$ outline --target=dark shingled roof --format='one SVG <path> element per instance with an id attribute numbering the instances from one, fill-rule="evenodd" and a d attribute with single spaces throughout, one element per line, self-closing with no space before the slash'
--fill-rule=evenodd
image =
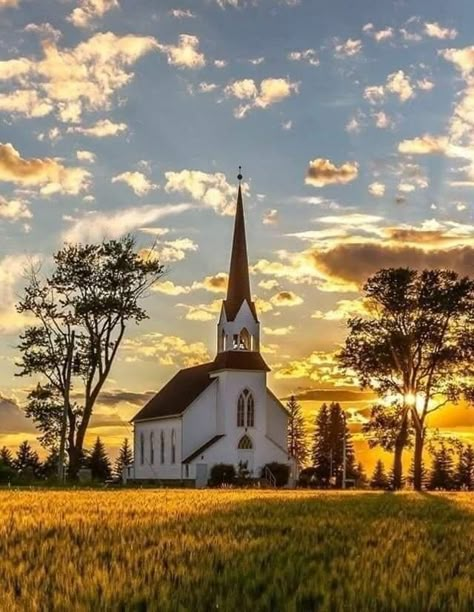
<path id="1" fill-rule="evenodd" d="M 257 318 L 255 306 L 251 299 L 250 283 L 244 215 L 241 186 L 239 184 L 235 218 L 233 239 L 227 295 L 224 306 L 228 322 L 234 320 L 244 300 L 246 300 L 255 318 Z"/>
<path id="2" fill-rule="evenodd" d="M 218 434 L 220 435 L 216 435 L 201 446 L 182 461 L 183 464 L 188 463 L 194 459 L 198 456 L 208 448 L 223 437 L 224 437 L 224 434 Z"/>
<path id="3" fill-rule="evenodd" d="M 241 351 L 227 351 L 218 354 L 213 362 L 211 362 L 181 370 L 135 415 L 132 421 L 136 421 L 171 416 L 184 413 L 185 409 L 215 380 L 209 375 L 213 372 L 224 369 L 231 369 L 257 371 L 270 371 L 259 352 Z"/>

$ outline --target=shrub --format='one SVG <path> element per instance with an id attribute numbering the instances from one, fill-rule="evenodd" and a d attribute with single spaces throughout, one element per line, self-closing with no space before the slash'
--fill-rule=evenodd
<path id="1" fill-rule="evenodd" d="M 236 473 L 234 465 L 220 463 L 222 464 L 215 464 L 211 469 L 209 484 L 212 486 L 220 486 L 224 484 L 233 484 L 236 477 Z"/>
<path id="2" fill-rule="evenodd" d="M 317 469 L 314 467 L 309 467 L 304 469 L 299 473 L 299 477 L 297 483 L 297 487 L 308 488 L 315 488 L 318 484 L 317 473 Z"/>
<path id="3" fill-rule="evenodd" d="M 265 468 L 268 468 L 275 478 L 277 487 L 282 487 L 288 484 L 290 473 L 290 466 L 286 464 L 276 462 L 272 462 L 265 465 L 262 470 L 261 476 L 265 478 Z"/>

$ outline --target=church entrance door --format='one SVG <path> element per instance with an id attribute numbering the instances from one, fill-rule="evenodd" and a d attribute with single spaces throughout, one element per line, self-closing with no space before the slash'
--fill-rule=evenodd
<path id="1" fill-rule="evenodd" d="M 253 476 L 254 464 L 254 453 L 253 449 L 243 450 L 245 449 L 239 449 L 238 451 L 239 463 L 248 470 L 250 476 Z"/>
<path id="2" fill-rule="evenodd" d="M 208 465 L 203 463 L 198 463 L 200 464 L 196 464 L 196 488 L 203 488 L 207 486 L 208 480 Z"/>

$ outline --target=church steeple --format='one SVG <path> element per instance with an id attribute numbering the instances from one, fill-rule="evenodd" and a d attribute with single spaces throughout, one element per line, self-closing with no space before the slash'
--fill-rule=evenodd
<path id="1" fill-rule="evenodd" d="M 258 350 L 259 344 L 259 325 L 256 311 L 251 295 L 245 224 L 242 191 L 242 180 L 241 167 L 239 167 L 238 177 L 239 182 L 235 215 L 234 226 L 227 295 L 223 303 L 223 308 L 219 324 L 219 332 L 218 347 L 219 351 L 228 350 Z M 232 339 L 232 343 L 229 347 L 229 339 Z"/>

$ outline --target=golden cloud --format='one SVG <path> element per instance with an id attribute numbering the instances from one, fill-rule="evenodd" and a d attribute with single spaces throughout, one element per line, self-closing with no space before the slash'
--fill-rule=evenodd
<path id="1" fill-rule="evenodd" d="M 74 9 L 68 18 L 68 19 L 74 26 L 83 28 L 91 26 L 94 20 L 103 16 L 105 13 L 114 8 L 118 8 L 119 4 L 117 0 L 79 0 L 79 6 Z"/>
<path id="2" fill-rule="evenodd" d="M 188 320 L 204 322 L 212 320 L 216 318 L 216 314 L 219 313 L 222 307 L 222 301 L 218 299 L 209 304 L 202 304 L 192 305 L 180 303 L 176 305 L 186 310 L 185 318 Z"/>
<path id="3" fill-rule="evenodd" d="M 116 123 L 106 119 L 97 121 L 94 125 L 87 127 L 79 127 L 81 126 L 69 127 L 67 130 L 68 133 L 79 133 L 88 136 L 99 138 L 114 136 L 125 131 L 128 126 L 124 123 Z"/>
<path id="4" fill-rule="evenodd" d="M 299 305 L 303 303 L 303 299 L 291 291 L 281 291 L 276 294 L 270 298 L 272 304 L 278 307 L 282 306 L 286 307 L 290 307 Z"/>
<path id="5" fill-rule="evenodd" d="M 306 176 L 305 183 L 317 187 L 323 187 L 334 184 L 345 184 L 350 182 L 357 178 L 358 174 L 358 166 L 357 162 L 346 162 L 338 167 L 329 160 L 320 158 L 310 161 Z"/>
<path id="6" fill-rule="evenodd" d="M 137 196 L 143 196 L 147 194 L 152 190 L 158 188 L 158 185 L 152 183 L 142 172 L 136 171 L 126 171 L 112 178 L 112 183 L 122 182 L 128 185 L 134 192 Z"/>
<path id="7" fill-rule="evenodd" d="M 229 97 L 234 97 L 240 100 L 246 100 L 247 102 L 237 107 L 234 112 L 235 118 L 242 118 L 251 110 L 257 108 L 264 109 L 289 97 L 293 94 L 297 94 L 299 90 L 299 84 L 286 78 L 265 78 L 259 85 L 252 79 L 246 79 L 234 81 L 228 84 L 224 90 L 225 95 Z"/>
<path id="8" fill-rule="evenodd" d="M 205 362 L 209 360 L 209 356 L 207 348 L 202 342 L 188 342 L 180 337 L 164 335 L 155 331 L 154 333 L 145 334 L 131 339 L 125 339 L 122 346 L 125 356 L 125 360 L 129 362 L 144 360 L 158 361 L 161 365 L 179 367 L 188 367 Z"/>
<path id="9" fill-rule="evenodd" d="M 22 219 L 28 219 L 32 218 L 32 214 L 28 207 L 27 203 L 24 201 L 19 199 L 7 200 L 0 195 L 0 219 L 11 221 L 16 221 Z"/>
<path id="10" fill-rule="evenodd" d="M 458 33 L 456 29 L 452 28 L 447 28 L 442 26 L 437 22 L 426 22 L 424 25 L 424 30 L 427 36 L 444 40 L 449 39 L 455 39 Z"/>
<path id="11" fill-rule="evenodd" d="M 0 144 L 0 181 L 11 182 L 22 186 L 39 187 L 42 195 L 51 195 L 57 193 L 76 195 L 82 191 L 87 189 L 89 185 L 90 173 L 83 168 L 63 166 L 60 162 L 52 158 L 37 158 L 25 159 L 21 157 L 19 152 L 10 143 Z"/>
<path id="12" fill-rule="evenodd" d="M 199 44 L 199 40 L 196 36 L 187 34 L 181 34 L 179 37 L 179 41 L 178 45 L 157 44 L 157 48 L 161 51 L 166 54 L 168 63 L 176 66 L 180 68 L 187 68 L 194 69 L 201 68 L 206 64 L 205 55 L 198 50 Z"/>
<path id="13" fill-rule="evenodd" d="M 444 137 L 432 136 L 426 133 L 425 135 L 411 139 L 406 139 L 399 143 L 398 148 L 398 152 L 405 154 L 413 154 L 417 155 L 430 154 L 440 154 L 446 152 L 448 145 L 448 139 Z"/>

